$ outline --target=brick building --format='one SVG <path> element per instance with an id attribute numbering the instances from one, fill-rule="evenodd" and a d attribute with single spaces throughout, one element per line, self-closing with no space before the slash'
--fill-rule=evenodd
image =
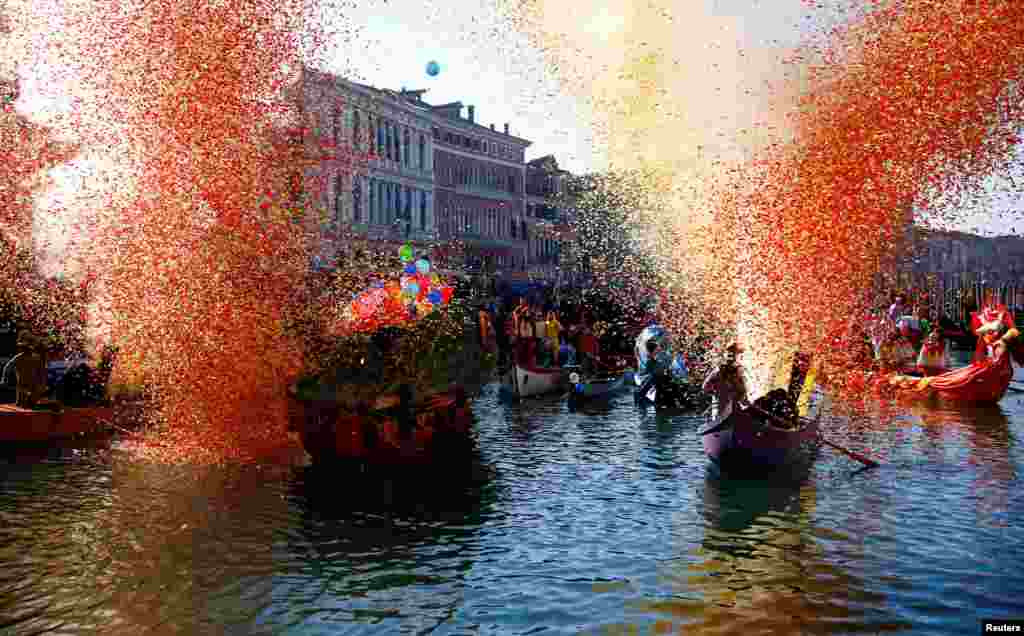
<path id="1" fill-rule="evenodd" d="M 462 116 L 463 105 L 460 101 L 431 107 L 433 125 L 435 192 L 435 206 L 439 240 L 456 242 L 463 248 L 467 269 L 493 272 L 524 269 L 527 257 L 524 182 L 525 178 L 524 153 L 531 142 L 510 134 L 507 122 L 503 131 L 476 123 L 474 106 L 467 106 L 467 116 Z"/>

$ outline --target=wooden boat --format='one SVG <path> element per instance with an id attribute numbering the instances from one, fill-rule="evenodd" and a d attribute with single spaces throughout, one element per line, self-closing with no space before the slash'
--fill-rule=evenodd
<path id="1" fill-rule="evenodd" d="M 114 411 L 112 407 L 100 406 L 73 408 L 64 408 L 59 411 L 35 410 L 26 409 L 12 404 L 0 404 L 0 441 L 10 443 L 25 443 L 42 442 L 90 434 L 110 429 Z"/>
<path id="2" fill-rule="evenodd" d="M 966 404 L 994 404 L 1000 401 L 1008 391 L 1013 375 L 1013 371 L 1010 356 L 1005 354 L 994 359 L 985 360 L 935 376 L 921 377 L 898 374 L 890 377 L 889 384 L 895 389 L 899 397 L 913 399 L 924 399 L 936 397 L 944 401 Z"/>
<path id="3" fill-rule="evenodd" d="M 372 464 L 419 464 L 461 453 L 472 446 L 472 417 L 466 392 L 461 386 L 446 393 L 434 394 L 404 409 L 398 395 L 381 396 L 370 408 L 361 413 L 349 411 L 335 401 L 292 399 L 292 426 L 298 433 L 303 446 L 317 464 L 344 461 L 360 461 Z"/>
<path id="4" fill-rule="evenodd" d="M 633 371 L 628 371 L 616 377 L 608 378 L 597 378 L 584 381 L 577 377 L 575 372 L 570 376 L 569 408 L 573 409 L 583 404 L 591 401 L 606 400 L 620 393 L 633 384 Z"/>
<path id="5" fill-rule="evenodd" d="M 569 370 L 565 368 L 547 368 L 517 364 L 513 364 L 502 376 L 502 387 L 514 398 L 521 398 L 532 397 L 562 391 L 567 384 Z"/>
<path id="6" fill-rule="evenodd" d="M 795 464 L 817 446 L 818 434 L 817 420 L 805 417 L 813 406 L 817 406 L 817 369 L 799 366 L 794 362 L 788 389 L 778 388 L 757 399 L 750 407 L 734 412 L 732 416 L 717 425 L 705 429 L 701 434 L 705 453 L 714 464 L 722 468 L 763 471 L 776 469 Z"/>
<path id="7" fill-rule="evenodd" d="M 736 412 L 728 421 L 729 425 L 717 431 L 702 435 L 704 450 L 711 461 L 720 466 L 760 469 L 772 469 L 796 463 L 802 454 L 815 445 L 818 435 L 817 420 L 798 418 L 790 424 L 781 418 L 769 417 L 753 409 Z"/>

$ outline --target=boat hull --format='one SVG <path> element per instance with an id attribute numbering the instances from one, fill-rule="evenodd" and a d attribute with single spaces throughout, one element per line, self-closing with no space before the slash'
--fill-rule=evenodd
<path id="1" fill-rule="evenodd" d="M 410 431 L 403 432 L 399 417 L 379 414 L 358 414 L 345 411 L 336 402 L 307 401 L 297 402 L 295 415 L 292 419 L 292 427 L 296 429 L 304 448 L 316 464 L 358 462 L 379 465 L 402 465 L 427 463 L 461 454 L 472 448 L 472 413 L 464 392 L 458 390 L 433 396 L 416 409 L 413 416 L 415 423 Z"/>
<path id="2" fill-rule="evenodd" d="M 513 365 L 511 369 L 504 374 L 502 382 L 505 389 L 513 396 L 519 398 L 524 398 L 553 393 L 563 390 L 567 383 L 568 374 L 567 370 L 559 368 L 551 369 Z"/>
<path id="3" fill-rule="evenodd" d="M 894 387 L 901 398 L 914 399 L 924 399 L 936 397 L 942 401 L 976 405 L 997 403 L 1006 395 L 1013 376 L 1012 364 L 1009 355 L 1003 355 L 998 358 L 979 362 L 935 376 L 920 378 L 902 375 L 896 375 L 890 378 L 889 384 Z"/>
<path id="4" fill-rule="evenodd" d="M 712 462 L 720 466 L 734 468 L 766 469 L 771 470 L 798 463 L 816 445 L 818 430 L 816 421 L 804 420 L 800 428 L 793 430 L 780 429 L 759 417 L 747 412 L 738 412 L 732 418 L 731 425 L 713 433 L 702 436 L 705 453 Z"/>
<path id="5" fill-rule="evenodd" d="M 0 409 L 0 441 L 8 443 L 36 443 L 75 437 L 109 430 L 114 414 L 112 407 L 65 408 L 59 412 L 28 410 L 12 404 L 1 404 Z"/>

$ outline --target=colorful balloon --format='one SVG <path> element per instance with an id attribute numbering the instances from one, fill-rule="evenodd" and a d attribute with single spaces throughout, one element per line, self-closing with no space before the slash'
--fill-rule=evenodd
<path id="1" fill-rule="evenodd" d="M 435 290 L 430 292 L 427 296 L 427 300 L 434 305 L 438 304 L 442 302 L 442 295 L 440 291 Z"/>
<path id="2" fill-rule="evenodd" d="M 406 244 L 399 249 L 399 255 L 402 262 L 408 262 L 412 260 L 413 256 L 413 250 L 412 245 Z"/>
<path id="3" fill-rule="evenodd" d="M 425 274 L 429 273 L 430 269 L 430 264 L 428 260 L 421 258 L 416 261 L 415 266 L 417 272 L 421 274 Z"/>
<path id="4" fill-rule="evenodd" d="M 404 268 L 404 273 L 409 274 L 415 274 L 417 270 L 416 269 L 415 265 L 411 264 L 407 264 Z"/>
<path id="5" fill-rule="evenodd" d="M 426 68 L 426 72 L 430 77 L 435 77 L 439 74 L 440 70 L 440 66 L 438 62 L 432 60 L 427 63 Z"/>

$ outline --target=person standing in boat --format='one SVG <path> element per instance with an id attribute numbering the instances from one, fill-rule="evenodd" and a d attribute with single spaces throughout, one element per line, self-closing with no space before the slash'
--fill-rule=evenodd
<path id="1" fill-rule="evenodd" d="M 559 357 L 561 341 L 560 336 L 562 326 L 558 319 L 555 310 L 548 311 L 545 327 L 546 333 L 547 343 L 552 353 L 553 366 L 559 366 Z"/>
<path id="2" fill-rule="evenodd" d="M 733 343 L 726 349 L 725 358 L 722 364 L 717 368 L 703 381 L 702 390 L 713 395 L 712 414 L 713 426 L 718 426 L 727 420 L 739 409 L 746 409 L 749 405 L 748 390 L 741 370 L 736 360 L 741 350 L 738 343 Z"/>
<path id="3" fill-rule="evenodd" d="M 658 348 L 658 344 L 655 338 L 651 338 L 646 343 L 647 360 L 642 371 L 646 378 L 638 390 L 634 395 L 635 402 L 638 406 L 647 394 L 657 383 L 659 376 L 663 371 L 662 366 L 657 358 Z"/>
<path id="4" fill-rule="evenodd" d="M 941 336 L 940 329 L 936 329 L 931 332 L 921 348 L 917 361 L 917 371 L 925 376 L 932 376 L 941 374 L 949 369 L 949 358 L 945 340 Z"/>
<path id="5" fill-rule="evenodd" d="M 971 321 L 972 330 L 978 338 L 974 357 L 972 361 L 976 362 L 991 356 L 990 348 L 1005 331 L 1015 328 L 1013 316 L 1005 305 L 999 303 L 993 292 L 989 291 L 985 296 L 982 307 L 979 311 L 972 314 Z"/>

